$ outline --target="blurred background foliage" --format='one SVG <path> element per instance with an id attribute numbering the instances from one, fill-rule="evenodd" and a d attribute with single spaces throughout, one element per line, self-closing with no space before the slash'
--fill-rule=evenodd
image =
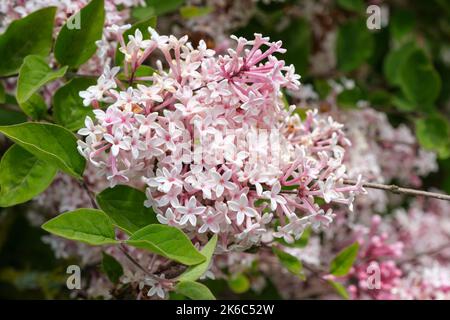
<path id="1" fill-rule="evenodd" d="M 283 41 L 283 47 L 288 49 L 286 57 L 287 63 L 293 63 L 303 82 L 312 84 L 321 97 L 325 97 L 330 90 L 328 80 L 346 78 L 355 80 L 356 86 L 352 89 L 341 92 L 337 99 L 340 109 L 357 108 L 357 101 L 366 100 L 376 109 L 386 113 L 394 125 L 404 123 L 413 128 L 421 145 L 438 153 L 440 169 L 426 179 L 424 187 L 438 187 L 450 193 L 450 35 L 450 0 L 373 1 L 355 0 L 333 0 L 323 13 L 313 17 L 298 9 L 303 0 L 287 0 L 285 1 L 259 2 L 248 24 L 234 31 L 235 35 L 250 36 L 255 32 Z M 69 298 L 69 293 L 65 286 L 66 276 L 65 269 L 71 262 L 55 258 L 50 247 L 41 241 L 44 232 L 38 228 L 30 226 L 25 216 L 25 204 L 7 209 L 0 209 L 0 298 Z M 132 15 L 135 22 L 156 15 L 160 21 L 174 16 L 178 19 L 195 19 L 211 12 L 216 9 L 207 5 L 187 5 L 181 0 L 146 0 L 148 7 L 134 8 Z M 209 280 L 207 284 L 218 298 L 257 298 L 278 299 L 279 295 L 271 284 L 257 296 L 251 291 L 248 278 L 252 276 L 251 269 L 245 274 L 236 275 L 229 283 Z M 336 31 L 335 50 L 336 63 L 324 73 L 315 71 L 313 57 L 321 48 L 324 42 L 324 34 L 315 33 L 311 23 L 312 19 L 326 31 Z M 370 30 L 365 26 L 369 14 L 365 11 L 370 4 L 378 4 L 388 12 L 380 30 Z M 0 107 L 0 125 L 18 121 L 24 115 L 11 113 Z M 0 105 L 8 99 L 0 86 Z M 2 153 L 9 147 L 3 142 Z"/>

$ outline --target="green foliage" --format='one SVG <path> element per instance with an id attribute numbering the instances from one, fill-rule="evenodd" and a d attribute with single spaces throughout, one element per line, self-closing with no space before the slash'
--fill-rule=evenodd
<path id="1" fill-rule="evenodd" d="M 337 4 L 344 9 L 349 10 L 347 11 L 352 11 L 361 13 L 365 12 L 366 5 L 363 0 L 337 0 Z"/>
<path id="2" fill-rule="evenodd" d="M 195 6 L 189 5 L 191 6 L 184 6 L 180 8 L 180 13 L 182 17 L 188 19 L 203 16 L 208 14 L 212 11 L 213 7 L 204 6 L 206 7 Z"/>
<path id="3" fill-rule="evenodd" d="M 40 160 L 30 153 L 17 145 L 12 145 L 3 156 L 0 165 L 0 206 L 3 207 L 11 206 L 28 201 L 45 190 L 51 183 L 57 171 L 55 167 L 48 163 Z"/>
<path id="4" fill-rule="evenodd" d="M 335 290 L 341 297 L 347 300 L 350 298 L 350 297 L 346 289 L 341 283 L 331 280 L 327 280 L 327 281 Z"/>
<path id="5" fill-rule="evenodd" d="M 425 53 L 421 50 L 415 50 L 406 57 L 403 57 L 404 61 L 399 70 L 399 85 L 406 98 L 417 105 L 418 107 L 423 106 L 428 106 L 434 103 L 439 96 L 441 85 L 441 81 L 439 75 Z"/>
<path id="6" fill-rule="evenodd" d="M 25 122 L 27 120 L 26 116 L 22 113 L 14 110 L 5 109 L 0 106 L 0 126 L 5 126 L 12 125 Z"/>
<path id="7" fill-rule="evenodd" d="M 96 52 L 97 48 L 95 42 L 101 39 L 105 17 L 104 0 L 92 0 L 89 4 L 82 8 L 79 13 L 72 15 L 60 31 L 56 40 L 54 51 L 55 57 L 60 64 L 76 68 L 85 62 Z M 76 27 L 76 19 L 79 19 L 80 25 Z"/>
<path id="8" fill-rule="evenodd" d="M 338 94 L 337 98 L 336 99 L 337 105 L 342 108 L 348 108 L 346 109 L 358 107 L 357 106 L 357 102 L 361 100 L 362 100 L 363 94 L 360 88 L 356 86 L 355 87 L 349 90 L 345 90 Z"/>
<path id="9" fill-rule="evenodd" d="M 53 117 L 56 123 L 63 126 L 71 131 L 75 131 L 83 127 L 86 116 L 94 116 L 91 108 L 83 105 L 82 99 L 79 95 L 79 92 L 85 90 L 90 86 L 96 83 L 95 79 L 87 78 L 74 78 L 58 89 L 53 96 Z"/>
<path id="10" fill-rule="evenodd" d="M 279 35 L 273 39 L 282 39 L 285 48 L 289 48 L 285 54 L 285 58 L 288 63 L 294 64 L 297 73 L 303 75 L 307 74 L 309 63 L 309 57 L 312 45 L 312 34 L 310 24 L 304 19 L 298 19 Z"/>
<path id="11" fill-rule="evenodd" d="M 330 274 L 337 276 L 345 276 L 350 270 L 357 256 L 359 248 L 359 244 L 360 243 L 356 242 L 340 251 L 335 258 L 331 261 L 330 266 Z"/>
<path id="12" fill-rule="evenodd" d="M 288 271 L 297 276 L 301 279 L 304 280 L 306 279 L 304 274 L 303 271 L 303 266 L 300 260 L 298 259 L 294 256 L 286 252 L 275 247 L 273 247 L 273 251 L 278 258 L 280 262 Z"/>
<path id="13" fill-rule="evenodd" d="M 119 185 L 112 188 L 106 189 L 97 195 L 97 201 L 102 210 L 108 215 L 117 226 L 129 234 L 131 234 L 150 224 L 158 223 L 156 216 L 152 208 L 145 208 L 144 203 L 147 199 L 144 193 L 141 191 L 125 185 Z"/>
<path id="14" fill-rule="evenodd" d="M 433 114 L 425 118 L 416 119 L 415 123 L 417 139 L 422 147 L 435 151 L 436 151 L 441 158 L 448 158 L 450 155 L 450 125 L 447 119 L 439 114 Z"/>
<path id="15" fill-rule="evenodd" d="M 250 282 L 246 275 L 242 273 L 238 273 L 240 274 L 232 275 L 228 281 L 228 285 L 229 287 L 234 293 L 241 294 L 248 291 L 250 288 Z"/>
<path id="16" fill-rule="evenodd" d="M 166 0 L 162 1 L 158 0 L 146 0 L 147 7 L 153 9 L 154 15 L 159 16 L 176 10 L 185 2 L 182 0 Z"/>
<path id="17" fill-rule="evenodd" d="M 181 281 L 195 281 L 201 277 L 208 269 L 210 265 L 213 254 L 215 250 L 218 238 L 216 234 L 215 234 L 199 253 L 204 255 L 206 259 L 205 261 L 197 265 L 189 267 L 184 273 L 180 275 L 178 279 Z"/>
<path id="18" fill-rule="evenodd" d="M 339 70 L 346 72 L 352 71 L 357 68 L 369 59 L 373 53 L 374 45 L 374 41 L 373 36 L 366 26 L 365 19 L 358 19 L 347 22 L 339 27 L 337 38 L 336 47 L 337 62 Z"/>
<path id="19" fill-rule="evenodd" d="M 149 251 L 186 265 L 194 265 L 204 262 L 206 259 L 193 245 L 189 238 L 181 231 L 177 228 L 165 225 L 149 225 L 132 234 L 132 236 L 124 242 L 135 247 L 145 249 Z"/>
<path id="20" fill-rule="evenodd" d="M 43 97 L 38 93 L 34 93 L 30 98 L 25 101 L 21 103 L 19 103 L 19 107 L 21 108 L 24 113 L 33 119 L 38 120 L 43 118 L 47 111 L 47 107 L 46 102 L 45 102 Z"/>
<path id="21" fill-rule="evenodd" d="M 49 67 L 45 58 L 35 55 L 30 55 L 25 58 L 23 63 L 20 68 L 17 86 L 17 92 L 16 97 L 18 102 L 22 103 L 26 101 L 45 84 L 63 76 L 67 70 L 67 66 L 54 71 Z"/>
<path id="22" fill-rule="evenodd" d="M 2 104 L 6 102 L 6 95 L 4 87 L 2 83 L 0 81 L 0 104 Z"/>
<path id="23" fill-rule="evenodd" d="M 398 85 L 400 81 L 399 82 L 399 77 L 401 68 L 406 58 L 413 52 L 418 49 L 416 43 L 409 42 L 394 50 L 391 50 L 386 57 L 384 61 L 384 74 L 388 82 L 392 85 Z"/>
<path id="24" fill-rule="evenodd" d="M 389 28 L 393 38 L 397 41 L 400 41 L 411 34 L 415 25 L 414 17 L 411 11 L 399 9 L 400 10 L 395 10 L 390 18 Z"/>
<path id="25" fill-rule="evenodd" d="M 93 245 L 115 244 L 119 242 L 115 238 L 114 226 L 108 216 L 103 211 L 92 209 L 80 209 L 73 211 L 61 214 L 42 225 L 42 228 L 48 232 L 72 240 L 81 241 Z"/>
<path id="26" fill-rule="evenodd" d="M 85 168 L 85 159 L 78 153 L 77 148 L 76 138 L 71 132 L 64 128 L 53 124 L 43 123 L 23 123 L 21 124 L 6 126 L 0 126 L 0 132 L 4 134 L 23 148 L 37 157 L 37 158 L 52 164 L 67 173 L 75 177 L 80 178 Z"/>
<path id="27" fill-rule="evenodd" d="M 215 300 L 214 296 L 208 288 L 204 285 L 200 283 L 192 281 L 180 281 L 175 287 L 176 292 L 189 298 L 193 300 Z"/>
<path id="28" fill-rule="evenodd" d="M 124 273 L 122 265 L 112 256 L 104 252 L 102 252 L 102 269 L 105 273 L 111 282 L 116 283 L 118 282 L 120 278 L 123 274 Z"/>
<path id="29" fill-rule="evenodd" d="M 17 73 L 25 57 L 29 55 L 33 55 L 46 56 L 50 52 L 52 44 L 52 34 L 56 7 L 49 7 L 37 11 L 21 19 L 13 21 L 5 32 L 0 37 L 0 76 L 8 76 Z"/>

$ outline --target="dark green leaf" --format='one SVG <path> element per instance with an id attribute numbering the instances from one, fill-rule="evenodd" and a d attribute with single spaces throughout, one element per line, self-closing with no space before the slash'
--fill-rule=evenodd
<path id="1" fill-rule="evenodd" d="M 0 126 L 6 126 L 26 122 L 27 120 L 26 115 L 21 112 L 16 111 L 7 109 L 0 107 Z"/>
<path id="2" fill-rule="evenodd" d="M 402 91 L 407 99 L 415 103 L 419 106 L 423 105 L 427 106 L 431 104 L 438 98 L 441 87 L 441 79 L 426 55 L 422 50 L 416 50 L 406 57 L 399 70 L 399 84 Z"/>
<path id="3" fill-rule="evenodd" d="M 51 49 L 52 43 L 52 37 L 54 18 L 56 11 L 56 7 L 48 7 L 32 13 L 21 19 L 13 21 L 5 32 L 0 37 L 0 76 L 7 76 L 17 73 L 25 57 L 32 54 L 42 56 L 48 55 Z"/>
<path id="4" fill-rule="evenodd" d="M 99 205 L 106 214 L 108 214 L 115 224 L 129 234 L 131 234 L 148 225 L 158 223 L 154 212 L 152 208 L 146 208 L 143 203 L 148 199 L 143 192 L 128 186 L 122 185 L 118 185 L 113 188 L 106 189 L 97 195 L 97 201 Z"/>
<path id="5" fill-rule="evenodd" d="M 55 58 L 63 65 L 67 65 L 75 68 L 86 62 L 97 50 L 95 42 L 101 39 L 102 35 L 105 17 L 104 0 L 93 0 L 87 5 L 81 9 L 79 13 L 73 14 L 62 28 L 57 37 L 54 50 Z M 80 24 L 77 26 L 76 19 L 79 19 Z"/>
<path id="6" fill-rule="evenodd" d="M 43 123 L 23 123 L 21 124 L 6 126 L 1 126 L 0 131 L 29 152 L 33 154 L 38 158 L 42 160 L 50 163 L 56 166 L 65 172 L 80 179 L 85 167 L 85 159 L 78 153 L 77 148 L 76 137 L 71 132 L 64 128 L 53 124 Z"/>
<path id="7" fill-rule="evenodd" d="M 357 68 L 371 57 L 374 47 L 374 41 L 373 36 L 366 26 L 365 20 L 363 19 L 350 21 L 340 27 L 338 31 L 336 49 L 338 67 L 341 71 L 348 72 Z"/>
<path id="8" fill-rule="evenodd" d="M 16 96 L 19 103 L 22 103 L 26 101 L 45 84 L 56 79 L 62 77 L 65 73 L 68 67 L 64 67 L 58 70 L 53 71 L 49 66 L 45 58 L 35 55 L 30 55 L 25 58 L 19 72 L 17 87 L 17 92 Z"/>
<path id="9" fill-rule="evenodd" d="M 6 207 L 11 206 L 28 201 L 45 190 L 49 186 L 58 170 L 52 165 L 40 160 L 30 153 L 17 145 L 12 145 L 3 156 L 0 165 L 0 207 Z"/>
<path id="10" fill-rule="evenodd" d="M 0 104 L 1 104 L 5 103 L 6 99 L 6 96 L 4 87 L 2 83 L 0 81 Z"/>
<path id="11" fill-rule="evenodd" d="M 84 127 L 84 122 L 87 115 L 93 117 L 92 109 L 83 105 L 82 99 L 79 95 L 79 92 L 84 90 L 97 82 L 93 79 L 87 78 L 74 78 L 57 90 L 53 97 L 53 114 L 55 122 L 65 127 L 69 130 L 74 131 Z"/>
<path id="12" fill-rule="evenodd" d="M 361 13 L 365 12 L 365 8 L 366 8 L 365 4 L 363 0 L 337 0 L 337 4 L 344 9 L 349 10 L 347 11 L 352 11 Z"/>
<path id="13" fill-rule="evenodd" d="M 389 52 L 384 61 L 383 70 L 387 80 L 392 85 L 398 85 L 399 81 L 399 71 L 402 65 L 410 54 L 418 49 L 415 43 L 410 42 L 405 44 L 399 48 L 395 50 Z"/>
<path id="14" fill-rule="evenodd" d="M 183 3 L 185 1 L 181 0 L 166 0 L 162 1 L 158 0 L 146 0 L 147 7 L 153 9 L 154 15 L 159 16 L 169 12 L 177 10 Z"/>
<path id="15" fill-rule="evenodd" d="M 123 274 L 124 273 L 122 265 L 112 256 L 104 252 L 102 252 L 102 269 L 105 273 L 111 282 L 116 283 L 118 282 L 120 278 Z"/>
<path id="16" fill-rule="evenodd" d="M 18 104 L 25 114 L 26 114 L 30 117 L 37 120 L 42 119 L 45 114 L 46 113 L 48 108 L 44 99 L 39 93 L 34 93 L 29 99 L 24 102 Z"/>
<path id="17" fill-rule="evenodd" d="M 411 11 L 401 10 L 395 10 L 390 18 L 389 27 L 393 38 L 398 41 L 406 36 L 411 35 L 415 23 L 414 16 Z"/>
<path id="18" fill-rule="evenodd" d="M 338 94 L 337 98 L 336 99 L 337 105 L 342 108 L 356 108 L 357 106 L 357 102 L 361 100 L 362 100 L 362 92 L 356 85 L 354 88 L 349 90 L 345 90 Z"/>

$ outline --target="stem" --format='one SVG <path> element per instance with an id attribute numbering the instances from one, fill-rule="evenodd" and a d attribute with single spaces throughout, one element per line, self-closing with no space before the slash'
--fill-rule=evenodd
<path id="1" fill-rule="evenodd" d="M 362 186 L 368 188 L 383 190 L 388 191 L 399 194 L 405 194 L 409 195 L 429 197 L 438 199 L 443 200 L 450 201 L 450 195 L 443 194 L 414 189 L 400 187 L 396 185 L 387 185 L 376 183 L 371 183 L 363 183 Z M 347 180 L 347 179 L 342 182 L 348 185 L 355 185 L 358 183 L 353 180 Z"/>
<path id="2" fill-rule="evenodd" d="M 368 182 L 366 183 L 362 183 L 362 186 L 366 188 L 377 189 L 392 192 L 398 194 L 403 194 L 416 196 L 420 196 L 438 199 L 441 200 L 450 201 L 450 195 L 420 190 L 408 188 L 400 187 L 396 185 L 388 185 L 377 183 L 372 183 Z M 346 179 L 342 181 L 346 185 L 356 185 L 358 181 Z M 297 194 L 298 190 L 284 190 L 280 193 L 291 194 Z"/>
<path id="3" fill-rule="evenodd" d="M 171 286 L 171 285 L 173 281 L 170 279 L 166 279 L 158 277 L 151 273 L 147 270 L 141 265 L 132 257 L 127 253 L 123 244 L 119 244 L 121 245 L 119 247 L 121 251 L 129 261 L 131 261 L 133 265 L 134 265 L 140 269 L 142 271 L 149 277 L 165 285 Z"/>
<path id="4" fill-rule="evenodd" d="M 93 208 L 97 209 L 99 208 L 96 202 L 94 197 L 93 196 L 91 191 L 84 180 L 81 182 L 80 180 L 80 184 L 81 186 L 85 191 L 89 197 Z"/>

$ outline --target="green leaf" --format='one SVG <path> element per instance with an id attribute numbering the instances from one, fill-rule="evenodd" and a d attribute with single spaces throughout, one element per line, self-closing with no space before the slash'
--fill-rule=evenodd
<path id="1" fill-rule="evenodd" d="M 188 19 L 199 17 L 209 14 L 212 10 L 212 7 L 206 6 L 202 7 L 198 6 L 187 5 L 189 6 L 184 6 L 180 8 L 180 13 L 183 18 Z"/>
<path id="2" fill-rule="evenodd" d="M 439 114 L 434 114 L 424 118 L 415 120 L 415 125 L 417 138 L 421 146 L 427 149 L 432 150 L 437 152 L 441 158 L 447 158 L 450 150 L 450 124 L 446 118 Z"/>
<path id="3" fill-rule="evenodd" d="M 67 70 L 67 66 L 64 67 L 58 70 L 53 71 L 49 66 L 45 58 L 35 55 L 30 55 L 25 58 L 23 63 L 20 68 L 17 86 L 17 92 L 16 97 L 18 102 L 22 103 L 26 101 L 41 87 L 47 83 L 63 76 Z"/>
<path id="4" fill-rule="evenodd" d="M 63 126 L 71 131 L 75 131 L 83 127 L 86 116 L 94 116 L 91 108 L 83 105 L 82 99 L 79 95 L 79 92 L 84 90 L 97 82 L 93 79 L 89 78 L 74 78 L 57 90 L 53 97 L 53 114 L 55 122 Z"/>
<path id="5" fill-rule="evenodd" d="M 81 241 L 93 245 L 115 244 L 119 242 L 115 238 L 114 226 L 108 216 L 103 211 L 92 209 L 78 209 L 74 211 L 63 213 L 43 224 L 42 227 L 46 231 L 64 238 L 72 240 Z"/>
<path id="6" fill-rule="evenodd" d="M 123 274 L 124 273 L 122 265 L 112 256 L 104 252 L 102 252 L 102 269 L 105 274 L 106 274 L 110 281 L 117 284 L 120 278 Z"/>
<path id="7" fill-rule="evenodd" d="M 171 226 L 152 224 L 154 225 L 149 225 L 139 230 L 132 235 L 126 243 L 135 247 L 145 249 L 149 251 L 186 265 L 194 265 L 204 262 L 206 258 L 194 247 L 191 241 L 183 232 L 176 228 Z"/>
<path id="8" fill-rule="evenodd" d="M 286 252 L 275 247 L 273 247 L 273 252 L 275 253 L 279 260 L 282 265 L 290 272 L 295 275 L 299 277 L 300 279 L 305 280 L 305 276 L 303 272 L 303 267 L 301 261 L 299 260 L 294 256 Z"/>
<path id="9" fill-rule="evenodd" d="M 389 52 L 384 61 L 383 70 L 386 78 L 391 85 L 399 85 L 399 71 L 402 65 L 410 54 L 418 49 L 416 44 L 412 42 L 409 42 L 397 49 Z"/>
<path id="10" fill-rule="evenodd" d="M 215 298 L 211 291 L 210 292 L 209 288 L 202 284 L 197 282 L 191 281 L 182 281 L 177 284 L 175 288 L 176 292 L 185 296 L 193 300 L 215 300 Z"/>
<path id="11" fill-rule="evenodd" d="M 415 103 L 419 106 L 423 105 L 427 106 L 435 102 L 439 95 L 441 87 L 441 80 L 437 72 L 423 50 L 416 50 L 406 57 L 399 70 L 399 84 L 402 91 L 407 99 Z"/>
<path id="12" fill-rule="evenodd" d="M 42 118 L 45 114 L 46 113 L 48 108 L 45 101 L 42 96 L 38 93 L 34 93 L 29 99 L 24 102 L 20 103 L 19 104 L 20 108 L 22 109 L 25 114 L 34 119 L 38 120 Z"/>
<path id="13" fill-rule="evenodd" d="M 335 290 L 340 296 L 347 300 L 350 298 L 348 293 L 345 287 L 340 283 L 332 280 L 328 280 L 328 282 Z"/>
<path id="14" fill-rule="evenodd" d="M 5 109 L 0 107 L 0 126 L 5 126 L 12 125 L 25 122 L 27 121 L 27 117 L 21 112 L 20 112 L 13 110 Z"/>
<path id="15" fill-rule="evenodd" d="M 40 160 L 27 151 L 17 145 L 13 145 L 4 154 L 0 164 L 0 207 L 7 207 L 28 201 L 45 190 L 52 182 L 57 170 L 54 166 Z"/>
<path id="16" fill-rule="evenodd" d="M 365 10 L 365 4 L 363 0 L 337 0 L 337 3 L 340 7 L 349 11 L 351 11 L 363 13 Z"/>
<path id="17" fill-rule="evenodd" d="M 195 281 L 201 277 L 208 269 L 211 262 L 212 257 L 216 247 L 217 241 L 217 234 L 215 234 L 204 247 L 200 252 L 202 254 L 206 257 L 205 261 L 197 265 L 189 267 L 184 273 L 180 275 L 178 279 L 181 281 L 185 281 L 187 280 L 191 281 Z"/>
<path id="18" fill-rule="evenodd" d="M 0 131 L 8 137 L 41 160 L 48 162 L 56 166 L 65 172 L 75 177 L 80 178 L 85 168 L 85 159 L 78 153 L 77 148 L 76 137 L 71 132 L 64 128 L 53 124 L 43 123 L 24 123 L 20 124 L 7 126 L 0 126 Z"/>
<path id="19" fill-rule="evenodd" d="M 320 99 L 324 99 L 328 96 L 331 91 L 332 88 L 331 87 L 327 81 L 322 79 L 315 79 L 314 82 L 314 88 L 315 90 L 318 94 L 320 98 Z"/>
<path id="20" fill-rule="evenodd" d="M 234 275 L 229 279 L 228 280 L 228 285 L 233 292 L 238 294 L 242 294 L 250 289 L 250 282 L 248 278 L 242 273 L 238 273 L 240 274 Z"/>
<path id="21" fill-rule="evenodd" d="M 295 64 L 296 72 L 303 75 L 307 73 L 308 69 L 309 61 L 309 56 L 311 51 L 312 43 L 312 35 L 311 28 L 309 22 L 305 19 L 296 19 L 294 23 L 291 24 L 287 29 L 283 31 L 282 36 L 283 42 L 288 49 L 285 55 L 286 61 L 290 64 Z"/>
<path id="22" fill-rule="evenodd" d="M 152 208 L 148 208 L 144 206 L 144 202 L 148 199 L 142 191 L 123 185 L 118 185 L 113 188 L 106 189 L 97 195 L 97 201 L 102 210 L 112 219 L 117 226 L 129 234 L 131 234 L 150 224 L 157 224 L 158 222 L 155 214 Z"/>
<path id="23" fill-rule="evenodd" d="M 55 7 L 48 7 L 32 13 L 21 19 L 13 21 L 5 32 L 0 37 L 0 76 L 8 76 L 17 73 L 25 57 L 32 54 L 42 56 L 46 56 L 50 52 L 52 45 L 52 36 L 54 20 L 56 9 Z"/>
<path id="24" fill-rule="evenodd" d="M 101 39 L 102 35 L 105 17 L 104 0 L 93 0 L 77 13 L 70 17 L 67 22 L 62 28 L 57 37 L 54 51 L 55 57 L 60 64 L 76 68 L 87 61 L 97 50 L 95 42 Z"/>
<path id="25" fill-rule="evenodd" d="M 2 83 L 0 81 L 0 104 L 2 104 L 6 102 L 6 96 L 4 87 Z"/>
<path id="26" fill-rule="evenodd" d="M 373 36 L 366 26 L 365 19 L 358 19 L 356 20 L 350 21 L 340 27 L 338 31 L 336 46 L 337 63 L 340 70 L 346 72 L 352 71 L 357 68 L 371 57 L 374 47 L 374 41 Z"/>
<path id="27" fill-rule="evenodd" d="M 341 251 L 338 254 L 332 261 L 330 265 L 330 273 L 336 276 L 345 276 L 350 270 L 357 256 L 359 248 L 359 244 L 360 243 L 356 242 L 351 245 L 345 248 Z"/>
<path id="28" fill-rule="evenodd" d="M 403 38 L 412 34 L 415 23 L 414 15 L 410 11 L 402 10 L 395 10 L 392 14 L 390 20 L 389 27 L 393 38 L 398 41 L 403 39 Z"/>
<path id="29" fill-rule="evenodd" d="M 150 32 L 149 34 L 148 27 L 156 28 L 157 18 L 156 16 L 153 16 L 138 22 L 132 25 L 132 27 L 123 34 L 123 36 L 126 42 L 128 40 L 128 36 L 132 35 L 134 36 L 136 30 L 140 30 L 142 34 L 144 39 L 150 39 L 151 37 Z M 115 60 L 115 64 L 120 66 L 123 62 L 124 58 L 124 54 L 117 49 L 116 51 Z M 118 47 L 119 48 L 120 44 Z"/>
<path id="30" fill-rule="evenodd" d="M 154 15 L 158 16 L 177 10 L 184 2 L 184 0 L 163 0 L 165 1 L 157 0 L 146 0 L 146 4 L 149 9 L 153 9 L 153 11 Z"/>
<path id="31" fill-rule="evenodd" d="M 337 105 L 342 108 L 346 108 L 348 109 L 357 107 L 357 102 L 361 100 L 362 100 L 363 95 L 361 90 L 359 87 L 355 86 L 355 87 L 349 90 L 345 90 L 338 94 L 337 98 L 336 99 Z"/>

